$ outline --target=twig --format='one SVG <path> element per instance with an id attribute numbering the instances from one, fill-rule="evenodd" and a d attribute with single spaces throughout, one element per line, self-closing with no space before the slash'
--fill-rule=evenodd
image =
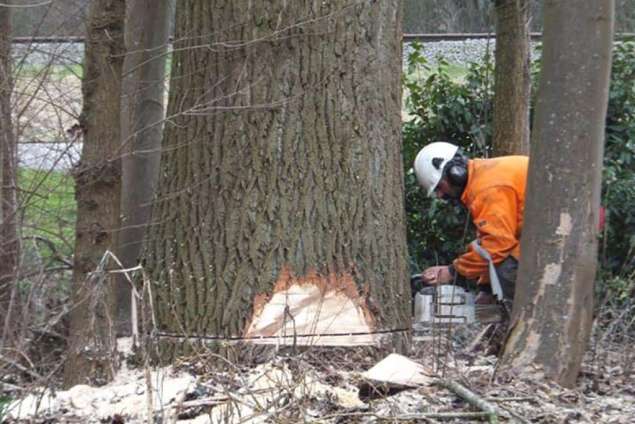
<path id="1" fill-rule="evenodd" d="M 230 399 L 229 396 L 216 396 L 214 397 L 209 397 L 187 401 L 181 401 L 181 403 L 174 406 L 174 408 L 177 408 L 181 410 L 185 410 L 191 408 L 195 408 L 209 406 L 214 406 L 225 403 Z"/>
<path id="2" fill-rule="evenodd" d="M 8 358 L 1 354 L 0 355 L 0 361 L 12 366 L 38 380 L 42 381 L 43 377 L 35 372 Z"/>
<path id="3" fill-rule="evenodd" d="M 523 397 L 492 397 L 486 398 L 487 401 L 492 402 L 534 402 L 538 401 L 533 397 L 527 396 Z"/>

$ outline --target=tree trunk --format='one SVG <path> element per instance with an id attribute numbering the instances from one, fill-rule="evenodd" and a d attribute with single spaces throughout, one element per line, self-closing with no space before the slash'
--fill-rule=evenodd
<path id="1" fill-rule="evenodd" d="M 604 123 L 607 106 L 613 24 L 613 1 L 589 2 L 582 0 L 550 1 L 545 3 L 545 24 L 543 64 L 533 136 L 525 213 L 525 226 L 521 243 L 522 257 L 519 271 L 511 330 L 503 354 L 503 364 L 528 374 L 534 373 L 552 378 L 564 386 L 574 386 L 591 329 L 593 308 L 593 289 L 597 260 L 597 230 L 604 137 Z"/>
<path id="2" fill-rule="evenodd" d="M 153 284 L 159 330 L 164 333 L 233 336 L 273 337 L 294 333 L 297 343 L 345 344 L 374 343 L 376 334 L 316 340 L 306 334 L 345 333 L 353 327 L 361 333 L 409 328 L 410 295 L 407 280 L 400 128 L 401 19 L 399 1 L 364 2 L 282 1 L 267 2 L 190 0 L 177 3 L 175 50 L 158 194 L 145 259 Z M 398 349 L 408 342 L 405 332 L 395 332 L 393 342 Z M 350 325 L 329 307 L 345 307 Z M 329 326 L 319 307 L 330 310 Z"/>
<path id="3" fill-rule="evenodd" d="M 465 8 L 464 13 L 464 19 L 459 31 L 457 32 L 486 32 L 490 30 L 490 25 L 489 19 L 491 8 L 491 0 L 458 0 L 456 2 L 458 8 L 463 7 Z"/>
<path id="4" fill-rule="evenodd" d="M 118 256 L 125 268 L 135 267 L 138 262 L 143 238 L 151 213 L 151 204 L 158 177 L 162 129 L 162 122 L 164 115 L 164 99 L 165 69 L 170 5 L 167 0 L 132 0 L 127 2 L 126 29 L 126 56 L 124 63 L 121 112 L 122 168 L 121 231 L 119 235 Z M 122 334 L 130 333 L 131 291 L 129 284 L 125 278 L 121 277 L 116 289 L 118 332 Z"/>
<path id="5" fill-rule="evenodd" d="M 528 0 L 496 0 L 496 15 L 495 88 L 493 127 L 493 156 L 499 156 L 529 153 L 529 116 L 530 94 L 530 44 L 528 22 Z"/>
<path id="6" fill-rule="evenodd" d="M 65 369 L 64 382 L 67 387 L 75 384 L 98 383 L 108 381 L 113 374 L 113 320 L 110 293 L 110 279 L 99 273 L 88 274 L 96 270 L 105 252 L 114 249 L 116 242 L 114 229 L 119 226 L 119 214 L 121 173 L 119 156 L 120 140 L 120 104 L 121 76 L 124 53 L 123 32 L 125 9 L 124 0 L 95 0 L 90 4 L 85 51 L 84 76 L 82 83 L 83 105 L 80 123 L 84 136 L 80 163 L 74 173 L 76 188 L 77 211 L 76 236 L 72 290 L 73 309 L 70 317 L 69 352 Z"/>
<path id="7" fill-rule="evenodd" d="M 17 167 L 16 146 L 16 139 L 13 131 L 11 109 L 11 100 L 13 89 L 11 61 L 11 8 L 7 5 L 0 5 L 0 320 L 2 332 L 0 336 L 0 350 L 13 341 L 14 330 L 16 330 L 14 314 L 16 310 L 17 295 L 16 276 L 20 247 L 17 222 Z"/>

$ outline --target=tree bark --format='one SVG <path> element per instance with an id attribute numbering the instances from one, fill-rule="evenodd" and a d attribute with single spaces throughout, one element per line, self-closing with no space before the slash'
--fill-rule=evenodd
<path id="1" fill-rule="evenodd" d="M 162 121 L 164 117 L 164 94 L 166 57 L 170 6 L 167 0 L 133 0 L 127 2 L 126 23 L 126 57 L 124 61 L 121 113 L 122 167 L 121 230 L 119 237 L 118 256 L 125 268 L 131 268 L 138 264 L 143 239 L 151 214 L 151 204 L 158 177 L 162 129 Z M 116 289 L 118 332 L 125 335 L 130 332 L 131 296 L 131 288 L 126 279 L 121 277 Z"/>
<path id="2" fill-rule="evenodd" d="M 495 87 L 493 129 L 493 156 L 499 156 L 529 153 L 529 116 L 530 94 L 530 43 L 528 21 L 528 0 L 496 0 L 496 16 Z"/>
<path id="3" fill-rule="evenodd" d="M 521 242 L 522 258 L 519 271 L 511 329 L 502 357 L 502 364 L 530 375 L 546 376 L 565 386 L 574 386 L 591 329 L 593 308 L 593 290 L 597 261 L 597 230 L 604 137 L 604 123 L 607 106 L 612 43 L 614 3 L 610 0 L 589 3 L 583 0 L 549 1 L 545 2 L 545 23 L 543 64 L 533 136 L 525 213 L 525 226 Z"/>
<path id="4" fill-rule="evenodd" d="M 401 19 L 399 1 L 364 2 L 280 1 L 267 2 L 190 0 L 177 3 L 175 48 L 158 195 L 153 214 L 153 230 L 149 232 L 145 264 L 152 280 L 160 332 L 233 336 L 268 333 L 259 318 L 276 294 L 295 288 L 318 291 L 313 301 L 342 295 L 355 305 L 370 330 L 409 328 L 410 297 L 407 279 L 400 126 Z M 397 349 L 409 342 L 403 332 L 395 332 L 393 340 Z M 284 315 L 294 322 L 300 318 L 291 307 Z"/>
<path id="5" fill-rule="evenodd" d="M 13 89 L 11 58 L 11 7 L 0 5 L 0 315 L 2 330 L 0 344 L 0 349 L 11 343 L 16 329 L 14 316 L 17 299 L 16 277 L 20 248 L 18 233 L 17 196 L 17 173 L 16 140 L 12 125 L 11 104 Z"/>
<path id="6" fill-rule="evenodd" d="M 80 123 L 84 136 L 80 163 L 74 171 L 77 206 L 76 239 L 72 283 L 73 309 L 70 316 L 69 351 L 64 376 L 64 384 L 68 387 L 76 384 L 103 383 L 112 378 L 114 354 L 113 326 L 114 322 L 111 293 L 110 279 L 98 273 L 88 274 L 96 270 L 105 252 L 116 247 L 115 230 L 119 224 L 121 169 L 119 157 L 120 139 L 120 106 L 121 76 L 124 53 L 124 28 L 125 0 L 94 0 L 90 6 L 85 49 L 84 76 L 82 82 L 83 106 Z"/>

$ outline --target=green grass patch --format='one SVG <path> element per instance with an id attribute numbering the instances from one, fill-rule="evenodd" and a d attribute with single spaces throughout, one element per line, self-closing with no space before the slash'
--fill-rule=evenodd
<path id="1" fill-rule="evenodd" d="M 58 253 L 65 257 L 71 257 L 74 246 L 76 211 L 77 206 L 74 195 L 74 182 L 72 176 L 64 172 L 21 169 L 19 173 L 20 201 L 23 212 L 23 236 L 27 239 L 37 237 L 47 240 L 52 244 L 39 242 L 37 246 L 46 247 L 50 250 L 50 246 L 54 246 Z M 24 246 L 28 247 L 29 241 Z"/>
<path id="2" fill-rule="evenodd" d="M 76 77 L 81 79 L 83 75 L 83 67 L 81 64 L 65 65 L 38 65 L 23 63 L 16 70 L 16 78 L 33 78 L 47 76 L 54 79 L 63 79 L 70 76 Z"/>
<path id="3" fill-rule="evenodd" d="M 439 73 L 439 68 L 442 67 L 444 68 L 445 72 L 450 78 L 456 82 L 460 82 L 464 81 L 469 69 L 467 66 L 455 63 L 450 63 L 445 64 L 441 65 L 434 65 L 429 67 L 429 69 L 420 69 L 416 71 L 414 76 L 419 80 L 423 80 L 434 74 Z"/>

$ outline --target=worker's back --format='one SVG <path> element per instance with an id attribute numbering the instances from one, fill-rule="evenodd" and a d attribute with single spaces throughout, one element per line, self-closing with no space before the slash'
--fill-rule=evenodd
<path id="1" fill-rule="evenodd" d="M 516 237 L 520 237 L 522 229 L 525 196 L 528 167 L 528 156 L 504 156 L 490 159 L 473 159 L 468 162 L 468 181 L 462 199 L 463 203 L 469 208 L 477 197 L 481 197 L 480 201 L 486 201 L 487 192 L 491 189 L 495 190 L 499 189 L 503 190 L 510 189 L 516 193 L 517 197 L 516 213 L 518 226 Z"/>

